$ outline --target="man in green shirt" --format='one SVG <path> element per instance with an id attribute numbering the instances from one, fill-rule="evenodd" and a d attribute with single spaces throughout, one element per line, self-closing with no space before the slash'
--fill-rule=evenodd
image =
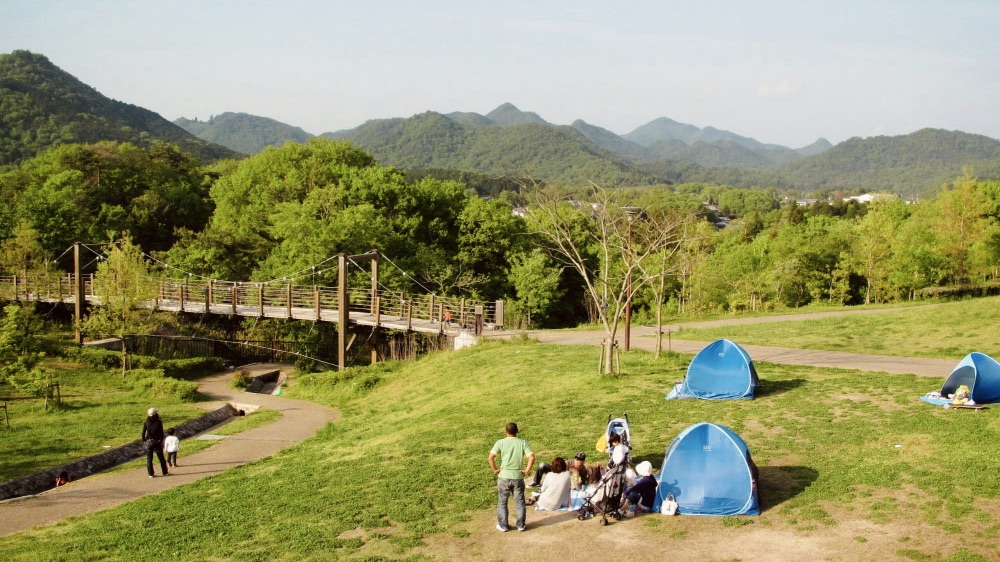
<path id="1" fill-rule="evenodd" d="M 518 427 L 513 421 L 505 426 L 505 438 L 496 441 L 491 450 L 488 459 L 489 464 L 494 473 L 498 475 L 497 485 L 498 495 L 497 518 L 497 530 L 504 532 L 509 531 L 508 514 L 508 499 L 512 493 L 514 497 L 517 531 L 525 531 L 526 513 L 524 492 L 525 486 L 523 478 L 530 473 L 535 460 L 534 454 L 527 442 L 517 437 Z M 500 460 L 499 469 L 497 465 L 497 456 Z M 521 463 L 527 458 L 526 467 Z"/>

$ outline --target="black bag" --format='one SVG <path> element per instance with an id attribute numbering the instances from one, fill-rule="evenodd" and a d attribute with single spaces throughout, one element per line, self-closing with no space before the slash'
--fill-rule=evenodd
<path id="1" fill-rule="evenodd" d="M 144 449 L 147 453 L 153 451 L 155 443 L 156 442 L 152 439 L 146 439 L 143 443 Z"/>

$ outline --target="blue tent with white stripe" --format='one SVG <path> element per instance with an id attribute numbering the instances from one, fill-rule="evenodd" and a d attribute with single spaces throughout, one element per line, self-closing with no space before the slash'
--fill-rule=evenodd
<path id="1" fill-rule="evenodd" d="M 688 368 L 685 380 L 674 387 L 666 397 L 667 400 L 678 398 L 724 399 L 752 399 L 759 382 L 758 376 L 749 355 L 741 346 L 727 339 L 720 339 L 703 348 L 694 358 Z"/>
<path id="2" fill-rule="evenodd" d="M 727 427 L 713 423 L 703 422 L 687 427 L 668 447 L 661 470 L 656 502 L 654 509 L 658 510 L 662 501 L 672 494 L 678 503 L 677 514 L 726 516 L 737 515 L 759 515 L 760 511 L 756 491 L 757 470 L 746 444 L 739 436 Z"/>

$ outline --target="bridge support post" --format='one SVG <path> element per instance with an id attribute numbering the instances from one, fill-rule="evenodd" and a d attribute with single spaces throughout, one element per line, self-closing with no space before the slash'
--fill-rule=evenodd
<path id="1" fill-rule="evenodd" d="M 378 282 L 379 276 L 378 249 L 372 249 L 370 253 L 372 254 L 371 263 L 371 298 L 372 308 L 371 313 L 377 316 L 378 314 L 378 306 L 377 302 L 378 296 Z M 376 327 L 378 326 L 378 322 L 376 318 Z"/>
<path id="2" fill-rule="evenodd" d="M 497 330 L 503 329 L 504 325 L 505 310 L 504 309 L 504 300 L 496 300 L 494 324 Z"/>
<path id="3" fill-rule="evenodd" d="M 83 344 L 82 320 L 85 310 L 85 287 L 83 277 L 81 273 L 81 260 L 80 251 L 81 243 L 74 241 L 74 277 L 75 293 L 74 316 L 74 337 L 79 346 Z"/>
<path id="4" fill-rule="evenodd" d="M 374 323 L 370 347 L 371 364 L 378 363 L 379 326 L 380 324 L 380 297 L 376 294 L 373 299 L 373 305 Z"/>
<path id="5" fill-rule="evenodd" d="M 338 310 L 338 324 L 337 328 L 338 336 L 338 370 L 344 370 L 346 366 L 347 332 L 349 315 L 348 310 L 347 285 L 347 268 L 346 255 L 343 253 L 338 253 L 338 284 L 337 288 Z"/>

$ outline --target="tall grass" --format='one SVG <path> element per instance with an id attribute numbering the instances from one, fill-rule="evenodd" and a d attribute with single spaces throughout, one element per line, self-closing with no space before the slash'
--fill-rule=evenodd
<path id="1" fill-rule="evenodd" d="M 595 348 L 496 342 L 453 353 L 438 353 L 408 364 L 391 364 L 302 377 L 289 389 L 292 396 L 319 401 L 341 409 L 341 419 L 310 439 L 271 458 L 113 509 L 0 539 L 0 548 L 11 559 L 133 560 L 172 557 L 180 559 L 315 560 L 346 558 L 371 560 L 436 558 L 423 539 L 431 535 L 447 535 L 450 541 L 470 541 L 470 515 L 490 512 L 495 504 L 495 480 L 486 463 L 487 452 L 508 421 L 516 421 L 542 461 L 581 450 L 597 461 L 594 443 L 611 415 L 629 414 L 636 462 L 648 460 L 659 468 L 666 446 L 684 427 L 703 420 L 729 425 L 747 441 L 760 468 L 764 515 L 747 521 L 819 535 L 846 512 L 880 522 L 931 526 L 946 532 L 967 528 L 964 545 L 972 551 L 993 552 L 1000 525 L 989 511 L 1000 495 L 996 448 L 970 443 L 997 443 L 1000 431 L 996 410 L 957 413 L 923 404 L 916 397 L 929 390 L 926 378 L 764 364 L 757 365 L 764 385 L 755 401 L 665 401 L 662 396 L 682 377 L 689 358 L 667 353 L 659 362 L 643 351 L 625 354 L 621 377 L 594 375 Z M 706 526 L 702 518 L 672 519 L 671 532 L 715 536 L 727 523 Z M 915 544 L 909 557 L 933 556 Z"/>
<path id="2" fill-rule="evenodd" d="M 948 358 L 959 359 L 969 352 L 977 351 L 1000 358 L 1000 339 L 996 335 L 1000 320 L 1000 296 L 929 306 L 896 309 L 888 312 L 809 320 L 768 323 L 766 327 L 750 324 L 712 328 L 685 328 L 673 334 L 674 338 L 694 340 L 709 340 L 727 338 L 742 344 L 788 347 L 870 354 Z"/>

